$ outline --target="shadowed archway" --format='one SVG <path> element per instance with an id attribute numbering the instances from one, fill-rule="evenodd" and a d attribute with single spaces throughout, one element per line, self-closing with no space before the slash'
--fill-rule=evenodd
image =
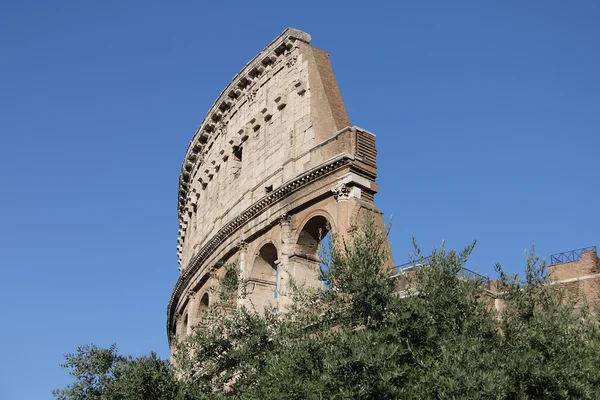
<path id="1" fill-rule="evenodd" d="M 263 311 L 265 307 L 270 308 L 277 308 L 277 303 L 278 289 L 277 285 L 278 277 L 278 253 L 276 247 L 271 243 L 266 243 L 259 251 L 254 261 L 248 283 L 248 290 L 250 295 L 250 299 L 256 311 Z"/>

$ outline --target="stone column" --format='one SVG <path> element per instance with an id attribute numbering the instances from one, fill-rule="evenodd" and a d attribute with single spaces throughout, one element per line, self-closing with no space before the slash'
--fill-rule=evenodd
<path id="1" fill-rule="evenodd" d="M 247 264 L 247 260 L 248 244 L 243 240 L 238 243 L 239 255 L 239 261 L 240 277 L 244 282 L 239 286 L 238 293 L 238 297 L 237 302 L 238 306 L 246 305 L 246 299 L 243 298 L 243 291 L 245 283 L 249 276 L 250 272 L 250 268 Z"/>
<path id="2" fill-rule="evenodd" d="M 175 315 L 174 320 L 175 332 L 174 339 L 175 339 L 179 340 L 181 337 L 181 330 L 180 332 L 181 326 L 182 316 L 179 312 Z"/>
<path id="3" fill-rule="evenodd" d="M 334 187 L 330 188 L 337 203 L 337 220 L 339 232 L 338 233 L 341 239 L 346 240 L 348 232 L 351 227 L 351 219 L 352 213 L 348 203 L 351 191 L 349 187 L 344 183 L 337 183 Z"/>
<path id="4" fill-rule="evenodd" d="M 289 290 L 289 282 L 295 275 L 294 269 L 290 262 L 290 256 L 293 255 L 295 246 L 292 225 L 292 219 L 290 215 L 286 214 L 281 214 L 280 219 L 281 236 L 280 243 L 280 253 L 278 256 L 279 260 L 278 266 L 278 280 L 277 284 L 278 290 L 278 310 L 284 310 L 289 304 L 291 302 Z"/>
<path id="5" fill-rule="evenodd" d="M 240 241 L 238 245 L 239 253 L 239 266 L 241 275 L 243 279 L 247 279 L 249 277 L 250 271 L 248 266 L 247 265 L 247 254 L 248 246 L 247 242 L 243 241 Z"/>
<path id="6" fill-rule="evenodd" d="M 190 290 L 188 293 L 188 299 L 189 297 L 187 308 L 187 317 L 188 319 L 186 335 L 187 336 L 191 334 L 193 329 L 197 322 L 196 315 L 197 309 L 197 305 L 196 303 L 197 297 L 194 292 Z"/>
<path id="7" fill-rule="evenodd" d="M 373 204 L 361 200 L 362 190 L 358 185 L 350 185 L 354 182 L 359 184 L 363 183 L 360 177 L 350 175 L 345 177 L 334 186 L 331 189 L 338 206 L 338 222 L 339 236 L 344 240 L 348 241 L 349 233 L 355 229 L 356 227 L 367 214 L 372 214 L 375 220 L 375 224 L 378 225 L 385 233 L 386 227 L 381 212 L 377 210 Z M 394 264 L 389 243 L 386 239 L 384 246 L 389 256 L 383 267 L 386 269 L 394 268 Z"/>

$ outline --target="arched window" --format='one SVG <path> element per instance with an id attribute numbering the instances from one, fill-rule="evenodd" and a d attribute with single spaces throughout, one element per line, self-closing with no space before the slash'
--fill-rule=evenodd
<path id="1" fill-rule="evenodd" d="M 201 298 L 197 308 L 197 318 L 196 320 L 199 326 L 205 326 L 207 322 L 206 314 L 205 314 L 209 307 L 209 294 L 205 293 Z"/>
<path id="2" fill-rule="evenodd" d="M 177 336 L 179 340 L 184 340 L 187 335 L 188 325 L 188 316 L 187 311 L 183 316 L 178 328 L 177 327 L 177 332 L 178 332 Z"/>
<path id="3" fill-rule="evenodd" d="M 256 257 L 253 264 L 250 276 L 248 280 L 250 296 L 250 299 L 254 305 L 256 311 L 261 311 L 266 307 L 276 307 L 276 300 L 278 296 L 278 272 L 277 263 L 278 257 L 276 247 L 271 243 L 267 243 L 261 248 Z"/>
<path id="4" fill-rule="evenodd" d="M 205 293 L 202 297 L 200 302 L 199 309 L 202 310 L 207 309 L 209 305 L 209 297 L 208 293 Z"/>
<path id="5" fill-rule="evenodd" d="M 321 255 L 323 254 L 328 255 L 329 246 L 331 239 L 331 232 L 330 225 L 325 217 L 319 215 L 313 217 L 305 223 L 298 237 L 296 248 L 296 267 L 301 267 L 302 275 L 295 279 L 304 278 L 307 283 L 314 284 L 318 283 L 319 269 L 327 269 L 328 267 L 323 261 Z"/>

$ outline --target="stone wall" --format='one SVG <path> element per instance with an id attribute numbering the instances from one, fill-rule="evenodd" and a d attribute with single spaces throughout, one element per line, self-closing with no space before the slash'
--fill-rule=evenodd
<path id="1" fill-rule="evenodd" d="M 218 273 L 223 262 L 238 261 L 251 292 L 249 300 L 240 302 L 260 312 L 264 307 L 284 310 L 287 302 L 286 286 L 291 278 L 309 285 L 321 284 L 317 279 L 319 231 L 324 231 L 329 225 L 336 234 L 345 235 L 363 212 L 374 213 L 383 226 L 381 213 L 374 208 L 374 196 L 377 192 L 375 135 L 351 125 L 327 53 L 310 45 L 310 35 L 294 29 L 286 29 L 236 75 L 215 102 L 195 134 L 186 151 L 180 178 L 178 210 L 180 226 L 177 251 L 181 274 L 176 284 L 168 306 L 167 328 L 170 337 L 184 337 L 197 322 L 198 308 L 207 305 L 201 301 L 211 283 L 211 273 Z"/>
<path id="2" fill-rule="evenodd" d="M 581 257 L 575 257 L 574 261 L 566 262 L 558 262 L 548 267 L 548 277 L 551 284 L 561 286 L 565 293 L 565 301 L 572 300 L 576 309 L 580 308 L 585 304 L 589 305 L 591 313 L 595 315 L 598 308 L 598 302 L 600 299 L 600 261 L 595 250 L 581 252 Z M 505 306 L 503 300 L 499 297 L 503 289 L 500 281 L 493 279 L 490 283 L 490 289 L 488 296 L 490 300 L 490 304 L 499 311 L 503 310 Z"/>
<path id="3" fill-rule="evenodd" d="M 557 284 L 564 288 L 568 297 L 575 301 L 575 307 L 580 308 L 586 303 L 590 306 L 590 310 L 594 315 L 598 309 L 598 302 L 600 298 L 600 261 L 595 250 L 590 250 L 582 253 L 580 260 L 552 265 L 549 268 L 549 278 L 553 284 Z"/>

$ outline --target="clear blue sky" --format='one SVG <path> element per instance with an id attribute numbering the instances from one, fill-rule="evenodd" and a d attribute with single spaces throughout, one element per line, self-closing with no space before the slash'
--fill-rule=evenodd
<path id="1" fill-rule="evenodd" d="M 541 256 L 600 243 L 599 189 L 600 115 L 600 2 L 594 1 L 460 1 L 421 1 L 380 3 L 324 2 L 266 3 L 202 2 L 104 1 L 4 1 L 0 7 L 0 266 L 1 348 L 0 399 L 49 399 L 51 389 L 64 386 L 71 378 L 58 367 L 64 353 L 90 341 L 105 347 L 116 341 L 122 353 L 143 354 L 154 348 L 163 358 L 168 356 L 165 328 L 166 304 L 178 275 L 176 257 L 178 174 L 186 146 L 214 99 L 244 64 L 289 25 L 311 33 L 314 45 L 330 52 L 331 59 L 352 123 L 377 134 L 380 192 L 375 201 L 394 220 L 391 237 L 396 263 L 406 260 L 412 232 L 425 250 L 445 239 L 448 247 L 462 247 L 476 237 L 479 241 L 470 263 L 484 273 L 493 273 L 493 264 L 500 260 L 511 272 L 523 269 L 523 251 L 534 239 Z"/>

